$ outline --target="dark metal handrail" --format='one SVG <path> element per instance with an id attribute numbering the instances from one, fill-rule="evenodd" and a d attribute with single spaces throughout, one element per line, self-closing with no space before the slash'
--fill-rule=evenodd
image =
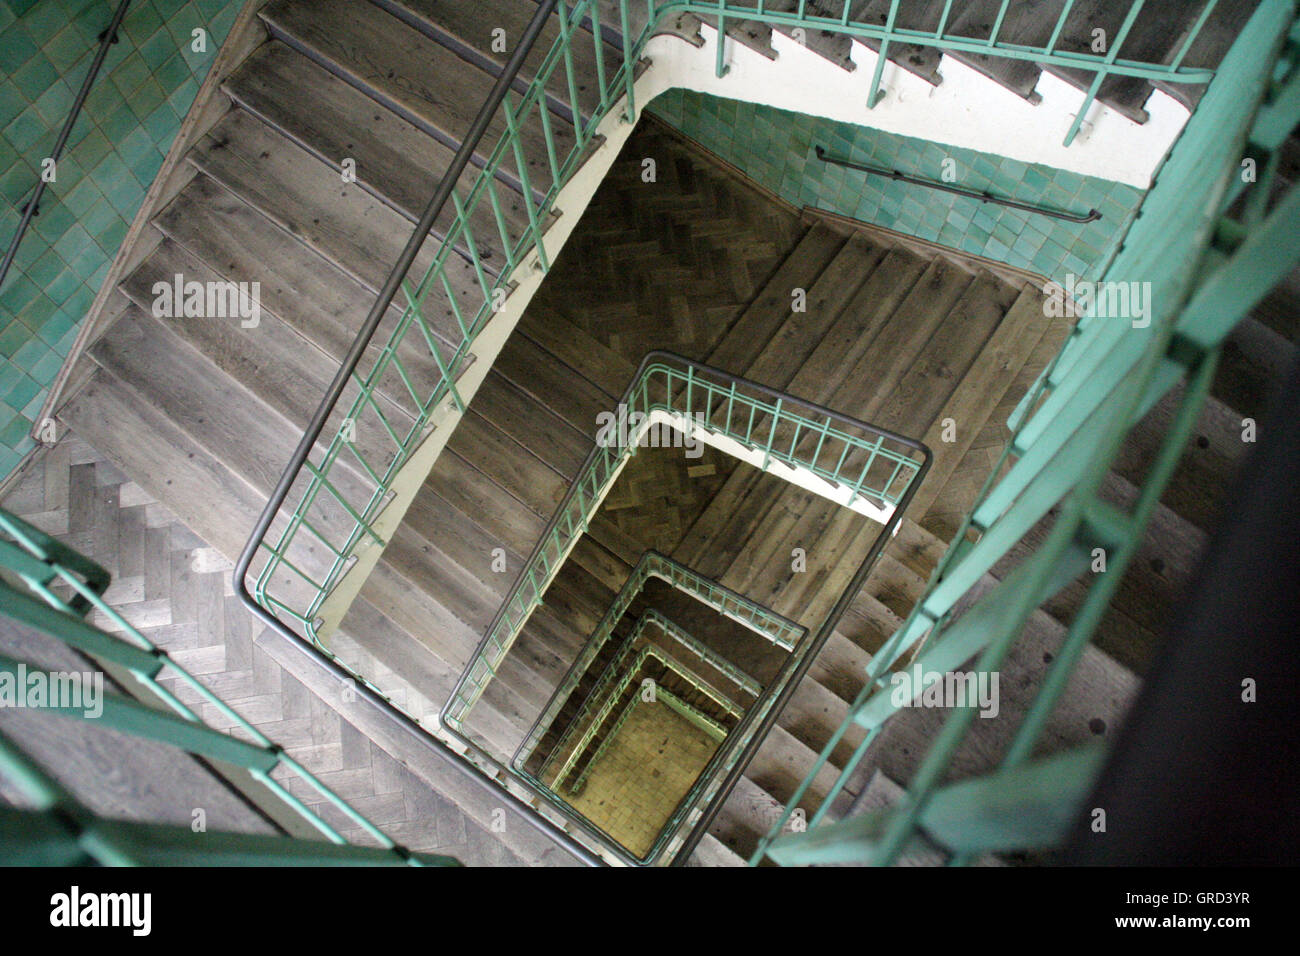
<path id="1" fill-rule="evenodd" d="M 454 187 L 468 166 L 490 124 L 535 45 L 558 0 L 541 0 L 513 53 L 496 80 L 399 257 L 284 470 L 255 525 L 233 571 L 236 592 L 241 602 L 268 626 L 296 642 L 301 641 L 283 622 L 256 601 L 246 585 L 249 571 L 263 539 L 280 510 L 317 440 L 407 275 L 421 247 L 452 196 Z M 502 785 L 490 781 L 472 763 L 377 693 L 362 685 L 357 692 L 396 723 L 416 731 L 431 751 L 495 797 L 511 805 L 533 827 L 583 861 L 596 866 L 601 861 L 572 836 L 550 823 Z M 342 681 L 354 678 L 336 659 L 320 657 Z"/>
<path id="2" fill-rule="evenodd" d="M 818 159 L 829 164 L 843 167 L 976 200 L 982 203 L 990 203 L 1075 223 L 1090 223 L 1102 218 L 1101 212 L 1093 208 L 1087 214 L 1078 214 L 1030 204 L 1007 198 L 997 197 L 985 192 L 960 188 L 945 183 L 913 176 L 894 170 L 888 170 L 857 163 L 846 159 L 829 156 L 821 145 L 814 147 Z"/>
<path id="3" fill-rule="evenodd" d="M 49 158 L 57 164 L 86 100 L 107 56 L 108 48 L 118 41 L 117 33 L 131 0 L 122 0 L 108 26 L 100 37 L 99 47 L 74 101 Z M 38 214 L 40 200 L 48 183 L 43 177 L 38 177 L 38 183 L 32 196 L 23 208 L 21 220 L 0 264 L 0 287 L 2 287 L 33 217 Z"/>

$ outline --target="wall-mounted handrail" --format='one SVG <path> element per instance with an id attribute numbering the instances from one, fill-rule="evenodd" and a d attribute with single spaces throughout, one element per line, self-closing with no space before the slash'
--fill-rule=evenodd
<path id="1" fill-rule="evenodd" d="M 49 157 L 56 165 L 61 156 L 82 109 L 104 63 L 110 46 L 118 42 L 118 30 L 126 14 L 131 0 L 121 0 L 109 24 L 100 37 L 100 42 L 88 71 L 75 97 Z M 39 212 L 39 204 L 48 183 L 44 176 L 40 176 L 33 193 L 24 206 L 19 224 L 0 263 L 0 287 L 1 289 L 32 220 Z"/>
<path id="2" fill-rule="evenodd" d="M 1074 223 L 1091 223 L 1103 217 L 1095 208 L 1084 214 L 1077 214 L 1002 197 L 998 197 L 986 192 L 957 187 L 947 183 L 918 177 L 895 170 L 888 170 L 858 163 L 847 159 L 828 155 L 823 147 L 819 145 L 814 148 L 817 158 L 826 163 L 902 182 L 973 199 L 983 203 L 989 203 Z"/>

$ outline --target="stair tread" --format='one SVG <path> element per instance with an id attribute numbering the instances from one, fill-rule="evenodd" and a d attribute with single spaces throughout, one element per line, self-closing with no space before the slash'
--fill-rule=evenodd
<path id="1" fill-rule="evenodd" d="M 164 412 L 103 369 L 97 369 L 89 383 L 63 406 L 57 415 L 73 431 L 105 455 L 157 500 L 166 505 L 180 520 L 228 558 L 237 557 L 254 522 L 262 510 L 264 499 L 242 478 L 205 453 L 185 431 L 173 423 Z"/>
<path id="2" fill-rule="evenodd" d="M 944 53 L 936 48 L 904 43 L 891 43 L 887 55 L 888 59 L 930 83 L 936 84 L 940 81 L 939 68 Z M 896 29 L 935 30 L 938 26 L 944 0 L 913 0 L 899 6 L 895 23 Z M 890 0 L 851 0 L 851 17 L 858 22 L 870 22 L 881 25 L 887 23 L 890 6 Z M 841 5 L 832 0 L 813 0 L 813 4 L 823 11 L 823 15 L 838 17 Z M 879 42 L 871 40 L 861 40 L 870 49 L 878 51 Z M 946 32 L 951 32 L 951 22 Z"/>
<path id="3" fill-rule="evenodd" d="M 357 182 L 414 223 L 424 211 L 454 157 L 454 151 L 281 42 L 271 41 L 256 50 L 222 86 L 238 105 L 284 133 L 338 172 L 346 158 L 354 161 Z M 478 203 L 469 219 L 475 245 L 490 272 L 499 272 L 505 261 L 503 242 L 489 202 Z M 517 242 L 530 226 L 520 195 L 504 185 L 497 190 L 510 241 Z M 459 195 L 469 195 L 479 172 L 470 166 L 458 180 Z M 433 227 L 436 234 L 445 237 L 456 212 L 450 205 Z M 465 252 L 468 248 L 462 239 L 458 246 Z"/>
<path id="4" fill-rule="evenodd" d="M 492 65 L 497 75 L 504 67 L 535 10 L 534 4 L 517 0 L 483 0 L 471 6 L 457 0 L 380 0 L 384 7 L 426 31 L 441 31 L 453 37 Z M 595 38 L 587 27 L 578 27 L 571 36 L 570 54 L 578 96 L 578 110 L 581 116 L 592 117 L 600 106 Z M 533 82 L 546 56 L 561 36 L 561 22 L 558 15 L 551 15 L 543 28 L 534 47 L 520 70 L 520 81 Z M 552 74 L 547 85 L 548 95 L 566 111 L 572 111 L 566 66 L 562 61 Z M 612 77 L 622 64 L 622 47 L 602 41 L 602 57 L 606 77 Z M 501 44 L 496 43 L 498 30 L 504 31 Z"/>
<path id="5" fill-rule="evenodd" d="M 812 283 L 846 241 L 845 237 L 826 226 L 818 224 L 808 230 L 793 251 L 781 263 L 758 295 L 728 329 L 706 360 L 708 364 L 742 376 L 751 366 L 790 311 L 792 304 L 792 289 Z"/>
<path id="6" fill-rule="evenodd" d="M 166 326 L 299 429 L 306 428 L 337 369 L 334 359 L 319 350 L 305 346 L 300 336 L 272 314 L 262 310 L 255 327 L 243 328 L 239 318 L 161 318 Z M 170 240 L 165 240 L 122 284 L 123 291 L 143 310 L 149 308 L 155 283 L 172 284 L 175 276 L 183 276 L 185 281 L 214 282 L 224 281 Z M 377 471 L 392 461 L 392 440 L 376 426 L 356 428 L 355 447 Z M 351 386 L 326 425 L 326 435 L 340 428 L 356 390 Z M 390 422 L 410 427 L 410 417 L 398 406 L 382 397 L 377 398 Z"/>
<path id="7" fill-rule="evenodd" d="M 480 105 L 487 100 L 494 81 L 490 74 L 391 15 L 344 0 L 312 0 L 311 4 L 290 0 L 274 0 L 260 12 L 275 36 L 321 62 L 324 66 L 381 101 L 409 121 L 448 144 L 459 143 L 470 128 Z M 534 115 L 520 129 L 529 185 L 542 193 L 552 184 L 543 129 Z M 491 120 L 477 152 L 480 166 L 508 131 L 504 117 L 499 109 Z M 557 152 L 566 157 L 575 144 L 573 127 L 556 116 L 551 125 Z M 511 157 L 500 168 L 514 185 L 522 182 Z"/>
<path id="8" fill-rule="evenodd" d="M 190 161 L 299 240 L 377 294 L 396 263 L 412 231 L 409 221 L 356 185 L 344 184 L 336 173 L 317 158 L 243 110 L 233 110 L 190 152 Z M 483 300 L 472 266 L 456 255 L 446 259 L 446 277 L 464 315 L 475 316 Z M 421 310 L 428 324 L 444 342 L 460 344 L 461 336 L 445 292 L 435 284 Z M 426 274 L 438 242 L 426 240 L 409 273 L 415 281 Z"/>
<path id="9" fill-rule="evenodd" d="M 340 362 L 353 343 L 356 332 L 376 300 L 375 293 L 301 243 L 295 241 L 252 206 L 206 175 L 200 174 L 154 219 L 154 225 L 166 236 L 229 281 L 260 281 L 262 304 L 311 343 Z M 404 338 L 396 353 L 403 366 L 422 381 L 435 381 L 441 373 L 428 348 L 413 335 Z M 380 390 L 401 402 L 407 393 L 400 381 L 393 382 L 393 371 L 380 384 Z M 361 367 L 368 368 L 378 356 L 381 343 L 373 340 Z M 381 329 L 401 319 L 399 309 L 391 307 Z"/>

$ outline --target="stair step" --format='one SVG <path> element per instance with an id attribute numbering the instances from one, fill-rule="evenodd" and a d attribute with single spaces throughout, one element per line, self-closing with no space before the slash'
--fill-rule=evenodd
<path id="1" fill-rule="evenodd" d="M 1066 633 L 1061 624 L 1045 612 L 1035 611 L 999 672 L 998 716 L 976 719 L 951 760 L 947 782 L 992 771 L 1000 763 L 1030 701 L 1035 697 Z M 1114 735 L 1137 691 L 1138 679 L 1126 668 L 1091 645 L 1085 649 L 1041 736 L 1038 753 L 1053 753 L 1095 741 L 1099 736 Z M 910 782 L 939 730 L 952 711 L 946 708 L 910 707 L 902 710 L 886 724 L 867 752 L 854 778 L 865 781 L 876 768 L 898 781 Z M 982 595 L 994 583 L 988 578 L 975 589 Z"/>
<path id="2" fill-rule="evenodd" d="M 527 450 L 555 472 L 570 480 L 576 476 L 592 445 L 592 439 L 576 429 L 546 408 L 539 406 L 497 372 L 492 370 L 479 388 L 470 404 L 470 408 Z"/>
<path id="3" fill-rule="evenodd" d="M 260 12 L 274 38 L 281 40 L 452 148 L 469 131 L 479 107 L 487 100 L 494 81 L 492 75 L 470 63 L 445 46 L 376 7 L 343 0 L 275 0 Z M 531 115 L 519 130 L 529 184 L 540 198 L 552 184 L 543 129 L 536 115 Z M 475 155 L 481 166 L 508 131 L 502 110 L 497 110 Z M 551 125 L 557 154 L 567 156 L 575 143 L 573 127 L 556 116 Z M 511 157 L 501 165 L 499 175 L 512 186 L 521 189 L 522 179 Z"/>
<path id="4" fill-rule="evenodd" d="M 527 0 L 482 0 L 472 6 L 453 0 L 377 0 L 378 5 L 432 38 L 446 43 L 494 75 L 500 75 L 535 10 L 535 6 Z M 577 110 L 582 117 L 590 119 L 601 107 L 595 41 L 588 25 L 577 29 L 571 36 L 570 55 L 578 97 Z M 533 82 L 546 56 L 561 36 L 561 21 L 559 15 L 552 15 L 542 30 L 534 47 L 520 71 L 518 88 Z M 573 112 L 566 65 L 562 62 L 552 74 L 546 87 L 553 109 L 570 118 Z M 602 57 L 606 77 L 612 77 L 622 64 L 622 46 L 603 41 Z M 503 49 L 497 49 L 497 31 L 504 31 Z"/>
<path id="5" fill-rule="evenodd" d="M 851 56 L 852 40 L 845 34 L 812 28 L 799 28 L 774 24 L 772 30 L 795 39 L 811 51 L 850 72 L 857 68 Z M 772 12 L 792 13 L 798 10 L 800 0 L 769 0 L 765 7 Z M 812 0 L 805 6 L 810 15 L 826 16 L 826 0 Z M 801 35 L 794 32 L 801 29 Z"/>
<path id="6" fill-rule="evenodd" d="M 1046 333 L 1048 323 L 1044 321 L 1041 292 L 1031 286 L 1026 286 L 995 328 L 976 358 L 957 381 L 945 406 L 934 418 L 923 439 L 933 454 L 931 468 L 909 506 L 911 517 L 919 523 L 929 511 L 931 504 L 942 495 L 947 483 L 989 420 L 998 403 L 997 390 L 1002 382 L 1010 384 L 1029 359 L 1037 344 Z M 946 419 L 951 419 L 955 427 L 955 441 L 944 441 Z"/>
<path id="7" fill-rule="evenodd" d="M 775 388 L 785 388 L 828 330 L 840 316 L 853 295 L 884 256 L 884 250 L 872 244 L 859 234 L 855 234 L 845 244 L 812 284 L 806 287 L 805 311 L 790 311 L 779 328 L 744 374 L 747 378 Z"/>
<path id="8" fill-rule="evenodd" d="M 872 347 L 877 335 L 922 274 L 927 264 L 920 257 L 901 248 L 890 248 L 843 309 L 840 316 L 817 345 L 790 382 L 789 388 L 792 393 L 819 403 L 835 403 L 839 389 L 860 389 L 860 380 L 848 378 L 852 370 Z"/>
<path id="9" fill-rule="evenodd" d="M 228 281 L 259 281 L 262 305 L 296 330 L 302 337 L 340 362 L 351 346 L 358 328 L 375 302 L 375 293 L 291 237 L 251 206 L 209 177 L 199 174 L 153 222 L 162 233 Z M 441 374 L 422 336 L 405 336 L 396 356 L 416 381 L 433 382 Z M 401 402 L 410 396 L 392 369 L 380 383 L 380 390 Z M 372 368 L 382 346 L 383 332 L 372 342 L 360 367 Z M 394 306 L 388 312 L 381 330 L 400 320 L 401 312 Z"/>
<path id="10" fill-rule="evenodd" d="M 412 231 L 405 218 L 354 185 L 344 184 L 334 170 L 245 111 L 233 110 L 190 153 L 190 162 L 260 211 L 266 217 L 377 294 L 397 261 Z M 471 264 L 455 256 L 446 259 L 446 276 L 463 315 L 476 315 L 483 297 Z M 461 335 L 445 292 L 436 282 L 421 310 L 427 322 L 442 341 L 460 343 Z M 416 257 L 410 275 L 417 281 L 428 269 L 438 243 L 426 242 Z"/>
<path id="11" fill-rule="evenodd" d="M 420 218 L 455 156 L 452 149 L 390 111 L 285 44 L 274 40 L 261 46 L 222 87 L 240 107 L 287 136 L 337 172 L 345 159 L 352 159 L 357 183 L 379 200 L 384 201 L 413 224 Z M 499 273 L 505 262 L 503 242 L 489 201 L 478 202 L 469 219 L 475 246 L 490 273 Z M 520 194 L 503 185 L 496 190 L 512 247 L 530 227 Z M 454 219 L 455 209 L 450 203 L 432 230 L 444 238 Z M 472 166 L 458 179 L 458 194 L 467 197 L 478 175 Z M 457 248 L 465 255 L 469 249 L 462 237 Z"/>
<path id="12" fill-rule="evenodd" d="M 255 328 L 243 328 L 240 318 L 163 318 L 158 320 L 190 345 L 300 430 L 306 428 L 337 369 L 333 358 L 313 347 L 305 347 L 300 335 L 273 315 L 263 310 Z M 155 282 L 171 286 L 177 274 L 187 281 L 220 282 L 224 280 L 169 240 L 165 240 L 122 284 L 122 291 L 144 311 L 150 310 Z M 355 431 L 354 447 L 378 473 L 391 463 L 396 448 L 377 422 L 366 418 Z M 381 396 L 376 399 L 388 420 L 399 430 L 409 429 L 412 420 L 402 408 Z M 339 429 L 358 391 L 351 385 L 326 425 L 326 437 Z M 355 464 L 345 455 L 340 461 L 343 468 Z"/>
<path id="13" fill-rule="evenodd" d="M 925 435 L 940 414 L 967 370 L 973 366 L 991 336 L 1018 296 L 1018 291 L 987 272 L 981 272 L 966 288 L 895 386 L 873 412 L 873 424 L 906 435 Z"/>
<path id="14" fill-rule="evenodd" d="M 808 288 L 828 265 L 845 242 L 844 236 L 819 223 L 806 232 L 793 252 L 785 258 L 758 295 L 733 323 L 705 361 L 709 364 L 734 374 L 743 375 L 753 364 L 791 312 L 793 302 L 792 293 L 795 288 Z"/>
<path id="15" fill-rule="evenodd" d="M 936 48 L 903 43 L 891 43 L 887 56 L 889 60 L 931 84 L 937 85 L 942 79 L 939 69 L 943 53 Z M 911 0 L 899 6 L 895 25 L 896 29 L 934 30 L 938 27 L 944 0 Z M 851 18 L 858 22 L 868 22 L 882 25 L 887 24 L 891 0 L 851 0 Z M 842 5 L 832 0 L 814 0 L 809 6 L 816 6 L 827 16 L 839 16 Z M 870 40 L 861 40 L 872 50 L 879 52 L 879 42 Z"/>
<path id="16" fill-rule="evenodd" d="M 88 383 L 59 410 L 59 417 L 70 429 L 104 455 L 156 500 L 167 506 L 188 527 L 230 559 L 238 556 L 265 501 L 244 479 L 208 455 L 190 435 L 171 421 L 164 411 L 100 368 Z"/>

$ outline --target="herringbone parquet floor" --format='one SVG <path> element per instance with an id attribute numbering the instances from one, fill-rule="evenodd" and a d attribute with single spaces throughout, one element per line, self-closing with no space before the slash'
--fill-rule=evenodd
<path id="1" fill-rule="evenodd" d="M 66 433 L 57 444 L 41 453 L 2 500 L 4 507 L 104 565 L 113 575 L 109 603 L 253 725 L 286 750 L 397 841 L 413 849 L 452 855 L 471 865 L 517 865 L 521 863 L 500 841 L 432 790 L 355 729 L 336 708 L 296 680 L 253 641 L 259 625 L 233 594 L 230 563 L 77 436 Z M 344 828 L 344 818 L 295 780 L 289 788 L 336 827 Z M 196 696 L 173 683 L 172 690 L 190 703 Z M 361 831 L 342 829 L 351 840 L 366 842 Z M 203 714 L 215 727 L 223 724 L 215 713 Z M 97 625 L 112 630 L 112 622 L 97 619 Z"/>

